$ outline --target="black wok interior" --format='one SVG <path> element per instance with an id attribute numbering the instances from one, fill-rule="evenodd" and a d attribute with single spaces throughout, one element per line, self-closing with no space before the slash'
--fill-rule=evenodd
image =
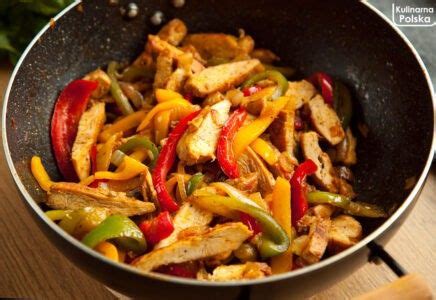
<path id="1" fill-rule="evenodd" d="M 186 6 L 180 9 L 174 8 L 170 1 L 148 0 L 135 0 L 140 9 L 138 17 L 128 21 L 120 15 L 119 6 L 109 6 L 107 0 L 95 0 L 82 3 L 83 10 L 73 9 L 60 19 L 53 28 L 44 33 L 25 58 L 16 76 L 8 101 L 6 121 L 7 140 L 14 165 L 22 182 L 32 197 L 39 203 L 45 196 L 30 173 L 29 162 L 32 155 L 40 155 L 54 181 L 60 179 L 52 154 L 49 135 L 49 125 L 54 103 L 61 89 L 70 81 L 112 60 L 131 60 L 142 50 L 147 34 L 155 32 L 159 29 L 151 25 L 148 18 L 157 10 L 163 11 L 167 21 L 175 17 L 185 20 L 191 32 L 224 32 L 237 34 L 237 28 L 242 28 L 256 40 L 258 46 L 273 49 L 282 59 L 280 64 L 296 67 L 299 71 L 298 79 L 320 70 L 330 74 L 346 83 L 353 90 L 358 121 L 368 124 L 369 132 L 366 138 L 358 133 L 358 164 L 355 168 L 356 188 L 360 200 L 378 203 L 390 211 L 402 203 L 410 191 L 404 189 L 405 179 L 421 174 L 430 151 L 433 128 L 433 111 L 429 87 L 415 56 L 403 40 L 399 37 L 363 4 L 356 1 L 339 1 L 297 0 L 289 1 L 269 0 L 243 1 L 221 0 L 188 0 Z"/>

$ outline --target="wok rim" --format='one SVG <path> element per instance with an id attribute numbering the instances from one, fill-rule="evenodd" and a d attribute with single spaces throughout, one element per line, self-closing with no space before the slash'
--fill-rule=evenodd
<path id="1" fill-rule="evenodd" d="M 96 259 L 111 266 L 130 273 L 151 279 L 189 286 L 216 287 L 232 287 L 247 286 L 265 284 L 277 281 L 287 280 L 302 275 L 307 274 L 339 262 L 353 253 L 358 251 L 365 247 L 368 243 L 380 237 L 403 215 L 410 205 L 418 199 L 419 193 L 424 184 L 429 172 L 436 146 L 436 139 L 434 133 L 436 114 L 436 100 L 434 92 L 434 88 L 427 70 L 421 58 L 415 48 L 408 39 L 391 21 L 391 20 L 372 5 L 365 1 L 359 3 L 367 7 L 369 13 L 374 13 L 383 20 L 397 33 L 410 49 L 415 57 L 426 80 L 431 94 L 431 98 L 433 106 L 433 132 L 431 145 L 425 165 L 414 187 L 400 207 L 381 225 L 375 230 L 355 245 L 335 255 L 307 267 L 281 274 L 273 275 L 264 278 L 247 281 L 213 282 L 182 278 L 153 272 L 145 272 L 126 264 L 115 262 L 87 247 L 79 241 L 64 231 L 47 217 L 44 212 L 28 192 L 26 188 L 21 181 L 16 170 L 11 156 L 7 136 L 6 117 L 10 93 L 17 74 L 24 60 L 35 44 L 44 33 L 50 28 L 50 24 L 46 24 L 30 43 L 25 50 L 16 65 L 9 80 L 4 96 L 2 112 L 2 130 L 3 154 L 6 159 L 9 171 L 19 191 L 27 203 L 41 220 L 51 229 L 75 247 Z M 76 0 L 53 18 L 55 22 L 62 17 L 82 2 L 81 0 Z M 67 259 L 71 260 L 68 256 Z"/>

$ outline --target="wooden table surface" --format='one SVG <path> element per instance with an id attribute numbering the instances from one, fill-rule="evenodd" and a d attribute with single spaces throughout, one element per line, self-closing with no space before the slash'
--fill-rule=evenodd
<path id="1" fill-rule="evenodd" d="M 75 267 L 53 246 L 37 227 L 19 196 L 7 169 L 6 163 L 2 156 L 0 160 L 0 172 L 1 176 L 0 187 L 0 242 L 2 254 L 0 256 L 0 297 L 26 297 L 46 299 L 116 299 L 113 295 L 102 285 Z M 435 216 L 436 212 L 436 168 L 433 167 L 419 200 L 411 214 L 397 234 L 390 242 L 386 248 L 408 271 L 421 273 L 431 285 L 434 294 L 436 290 L 436 236 Z M 311 299 L 345 299 L 365 293 L 396 278 L 387 267 L 368 263 L 362 268 L 343 281 L 315 296 Z M 11 71 L 10 67 L 3 65 L 0 69 L 0 93 L 2 101 L 5 88 Z"/>

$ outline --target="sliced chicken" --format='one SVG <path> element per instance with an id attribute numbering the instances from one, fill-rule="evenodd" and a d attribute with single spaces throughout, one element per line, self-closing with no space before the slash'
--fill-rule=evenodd
<path id="1" fill-rule="evenodd" d="M 254 42 L 250 36 L 245 36 L 238 39 L 237 37 L 222 33 L 199 33 L 197 34 L 191 34 L 187 36 L 183 43 L 184 46 L 193 46 L 200 53 L 201 57 L 207 60 L 209 65 L 215 65 L 224 62 L 228 62 L 240 58 L 248 58 L 248 54 L 253 50 Z"/>
<path id="2" fill-rule="evenodd" d="M 101 98 L 107 94 L 109 92 L 111 84 L 111 81 L 109 77 L 104 71 L 100 69 L 96 69 L 88 74 L 83 78 L 85 80 L 94 81 L 98 82 L 98 86 L 97 89 L 92 92 L 91 97 L 96 98 Z"/>
<path id="3" fill-rule="evenodd" d="M 332 253 L 337 253 L 356 244 L 362 237 L 362 226 L 357 220 L 350 216 L 346 215 L 340 215 L 333 219 L 332 218 L 331 226 L 328 234 L 329 236 L 328 250 Z"/>
<path id="4" fill-rule="evenodd" d="M 83 113 L 80 119 L 77 134 L 72 149 L 72 160 L 73 166 L 80 180 L 87 178 L 90 174 L 91 163 L 90 160 L 90 151 L 93 145 L 96 143 L 98 135 L 104 124 L 105 120 L 105 103 L 101 102 L 95 104 L 89 109 Z"/>
<path id="5" fill-rule="evenodd" d="M 313 126 L 317 131 L 321 135 L 332 145 L 336 145 L 342 141 L 345 137 L 345 133 L 343 129 L 340 121 L 336 113 L 332 107 L 326 103 L 323 98 L 319 95 L 317 95 L 308 102 L 307 106 L 310 112 L 310 119 Z"/>
<path id="6" fill-rule="evenodd" d="M 272 166 L 271 165 L 271 169 L 273 173 L 276 177 L 279 176 L 287 179 L 290 180 L 292 176 L 293 172 L 295 168 L 298 164 L 298 160 L 296 159 L 294 155 L 292 155 L 287 152 L 282 152 L 279 157 L 278 162 Z"/>
<path id="7" fill-rule="evenodd" d="M 154 203 L 157 203 L 157 193 L 154 187 L 152 179 L 152 175 L 147 167 L 141 175 L 140 180 L 142 181 L 141 186 L 141 191 L 144 201 L 150 201 Z"/>
<path id="8" fill-rule="evenodd" d="M 156 209 L 153 203 L 141 201 L 134 198 L 128 197 L 122 192 L 115 192 L 100 188 L 91 188 L 77 183 L 59 182 L 52 185 L 48 194 L 48 198 L 46 204 L 53 209 L 70 209 L 72 210 L 87 207 L 94 207 L 107 208 L 113 214 L 119 214 L 129 216 L 140 215 L 152 212 Z"/>
<path id="9" fill-rule="evenodd" d="M 274 176 L 272 174 L 268 169 L 264 163 L 254 151 L 248 146 L 245 151 L 239 158 L 237 163 L 239 171 L 241 176 L 245 176 L 253 172 L 257 173 L 258 177 L 258 182 L 260 190 L 263 196 L 264 194 L 272 192 L 275 182 Z"/>
<path id="10" fill-rule="evenodd" d="M 204 97 L 211 93 L 228 90 L 232 87 L 240 84 L 244 81 L 254 72 L 256 68 L 260 66 L 260 61 L 256 59 L 247 60 L 223 64 L 207 68 L 200 72 L 193 75 L 187 82 L 185 88 L 196 96 L 200 97 Z"/>
<path id="11" fill-rule="evenodd" d="M 238 248 L 245 240 L 251 236 L 252 232 L 243 224 L 239 222 L 221 224 L 216 226 L 200 236 L 193 236 L 176 242 L 166 247 L 155 250 L 144 255 L 132 263 L 132 265 L 144 271 L 151 271 L 161 266 L 175 263 L 179 263 L 206 258 L 228 251 L 232 251 Z"/>
<path id="12" fill-rule="evenodd" d="M 271 142 L 277 147 L 279 151 L 289 153 L 289 155 L 294 156 L 294 150 L 295 146 L 294 133 L 295 107 L 295 98 L 289 98 L 294 101 L 289 101 L 285 108 L 281 110 L 277 117 L 272 123 L 269 128 Z"/>
<path id="13" fill-rule="evenodd" d="M 275 61 L 279 61 L 280 59 L 277 55 L 270 50 L 261 48 L 256 48 L 258 49 L 254 49 L 250 54 L 251 57 L 254 58 L 259 59 L 262 63 L 267 64 L 271 64 L 275 62 Z"/>
<path id="14" fill-rule="evenodd" d="M 266 263 L 254 262 L 248 262 L 244 264 L 230 265 L 221 265 L 214 269 L 212 274 L 208 274 L 200 279 L 211 281 L 223 281 L 242 280 L 246 280 L 262 278 L 272 274 L 271 268 Z"/>
<path id="15" fill-rule="evenodd" d="M 186 81 L 192 74 L 191 70 L 193 61 L 193 57 L 191 53 L 185 53 L 180 55 L 178 61 L 178 65 L 176 69 L 169 77 L 165 85 L 165 88 L 171 90 L 178 92 L 183 92 L 183 86 Z"/>
<path id="16" fill-rule="evenodd" d="M 311 131 L 302 134 L 300 138 L 301 147 L 305 158 L 310 159 L 317 165 L 317 170 L 313 176 L 317 184 L 330 192 L 337 193 L 337 188 L 335 180 L 335 171 L 329 156 L 320 148 L 318 141 L 318 136 L 316 132 Z"/>
<path id="17" fill-rule="evenodd" d="M 171 75 L 173 72 L 173 59 L 168 51 L 163 51 L 163 52 L 159 54 L 156 60 L 156 72 L 155 74 L 153 86 L 155 89 L 160 88 L 164 88 L 169 80 Z"/>
<path id="18" fill-rule="evenodd" d="M 208 225 L 212 220 L 213 214 L 200 208 L 192 203 L 185 202 L 179 209 L 174 217 L 173 222 L 174 230 L 171 235 L 166 238 L 162 240 L 157 244 L 156 244 L 154 249 L 158 249 L 172 244 L 177 241 L 180 232 L 189 228 Z"/>
<path id="19" fill-rule="evenodd" d="M 316 95 L 317 91 L 315 87 L 309 82 L 305 80 L 301 80 L 303 81 L 289 82 L 289 86 L 287 91 L 285 95 L 288 96 L 295 97 L 296 105 L 295 104 L 296 110 L 300 108 L 311 99 Z"/>
<path id="20" fill-rule="evenodd" d="M 329 238 L 329 231 L 331 222 L 330 219 L 324 218 L 314 218 L 314 222 L 311 224 L 307 242 L 302 250 L 300 257 L 308 264 L 313 264 L 317 262 L 321 259 L 324 254 L 328 244 Z"/>
<path id="21" fill-rule="evenodd" d="M 165 41 L 174 46 L 178 46 L 180 43 L 185 37 L 188 31 L 186 26 L 182 20 L 176 18 L 170 21 L 165 25 L 161 28 L 157 35 L 158 37 L 164 41 Z"/>
<path id="22" fill-rule="evenodd" d="M 258 176 L 257 172 L 253 172 L 251 173 L 245 174 L 238 177 L 239 178 L 231 179 L 227 180 L 226 182 L 239 190 L 243 191 L 247 193 L 253 193 L 257 191 L 258 187 Z"/>
<path id="23" fill-rule="evenodd" d="M 181 50 L 167 42 L 161 39 L 158 36 L 150 35 L 148 37 L 148 42 L 147 46 L 150 48 L 153 53 L 160 54 L 164 52 L 168 52 L 171 57 L 177 60 L 178 60 L 180 56 L 184 54 L 185 52 Z M 192 65 L 192 71 L 193 73 L 197 73 L 204 69 L 204 67 L 200 62 L 195 59 L 194 58 Z"/>
<path id="24" fill-rule="evenodd" d="M 191 123 L 185 133 L 181 138 L 177 146 L 177 153 L 180 159 L 186 162 L 187 165 L 192 165 L 208 161 L 214 159 L 219 135 L 222 127 L 228 118 L 231 105 L 230 100 L 224 100 L 211 106 L 210 109 L 205 108 Z"/>

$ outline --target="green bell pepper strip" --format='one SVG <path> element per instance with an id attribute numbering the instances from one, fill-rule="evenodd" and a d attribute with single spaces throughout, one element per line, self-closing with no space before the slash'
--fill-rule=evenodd
<path id="1" fill-rule="evenodd" d="M 197 173 L 193 175 L 189 180 L 186 187 L 186 192 L 189 197 L 197 188 L 201 183 L 203 181 L 204 175 L 201 173 Z"/>
<path id="2" fill-rule="evenodd" d="M 346 130 L 349 125 L 353 112 L 352 102 L 351 95 L 349 89 L 345 85 L 338 81 L 335 81 L 333 95 L 333 99 L 334 108 L 337 113 L 343 127 Z"/>
<path id="3" fill-rule="evenodd" d="M 242 84 L 241 88 L 244 88 L 249 87 L 254 85 L 258 82 L 262 80 L 268 79 L 276 82 L 277 83 L 277 87 L 273 94 L 272 93 L 271 99 L 274 100 L 285 94 L 288 89 L 288 80 L 279 72 L 275 70 L 268 70 L 261 73 L 256 74 L 251 77 Z"/>
<path id="4" fill-rule="evenodd" d="M 153 79 L 154 77 L 154 72 L 148 68 L 137 66 L 132 65 L 124 69 L 124 70 L 119 77 L 122 81 L 124 81 L 131 82 L 142 78 L 147 79 Z"/>
<path id="5" fill-rule="evenodd" d="M 314 204 L 328 204 L 344 209 L 345 213 L 356 216 L 366 217 L 373 218 L 379 218 L 387 216 L 383 209 L 375 205 L 361 202 L 354 202 L 348 197 L 342 195 L 326 192 L 318 191 L 308 193 L 307 198 L 309 203 Z"/>
<path id="6" fill-rule="evenodd" d="M 147 137 L 133 137 L 126 142 L 117 149 L 127 154 L 129 152 L 138 147 L 142 147 L 152 152 L 153 157 L 150 163 L 150 167 L 153 168 L 155 165 L 159 153 L 158 149 L 154 143 L 150 141 Z"/>
<path id="7" fill-rule="evenodd" d="M 113 61 L 109 63 L 107 72 L 109 77 L 110 77 L 111 81 L 110 91 L 112 96 L 115 100 L 116 104 L 123 114 L 124 115 L 128 115 L 134 112 L 134 111 L 127 98 L 122 91 L 120 86 L 119 85 L 116 74 L 117 73 L 118 63 Z"/>
<path id="8" fill-rule="evenodd" d="M 94 229 L 84 236 L 82 243 L 91 248 L 93 248 L 102 242 L 111 239 L 117 239 L 117 243 L 123 245 L 127 250 L 131 250 L 137 253 L 141 253 L 146 251 L 147 245 L 143 234 L 136 224 L 126 216 L 118 215 L 113 215 L 108 217 Z"/>
<path id="9" fill-rule="evenodd" d="M 228 184 L 220 182 L 212 184 L 212 186 L 220 189 L 228 193 L 230 197 L 228 197 L 212 194 L 208 196 L 203 196 L 206 195 L 202 192 L 199 200 L 209 201 L 208 200 L 214 201 L 217 205 L 241 212 L 251 216 L 258 221 L 262 229 L 262 235 L 259 247 L 259 252 L 263 259 L 278 255 L 284 252 L 289 248 L 290 242 L 287 234 L 272 216 L 272 215 L 263 209 L 250 199 L 244 195 L 238 190 Z"/>
<path id="10" fill-rule="evenodd" d="M 292 77 L 296 72 L 297 71 L 293 68 L 289 67 L 278 66 L 274 66 L 269 64 L 265 64 L 264 62 L 263 66 L 264 66 L 266 70 L 272 70 L 280 72 L 281 74 L 287 78 Z"/>

